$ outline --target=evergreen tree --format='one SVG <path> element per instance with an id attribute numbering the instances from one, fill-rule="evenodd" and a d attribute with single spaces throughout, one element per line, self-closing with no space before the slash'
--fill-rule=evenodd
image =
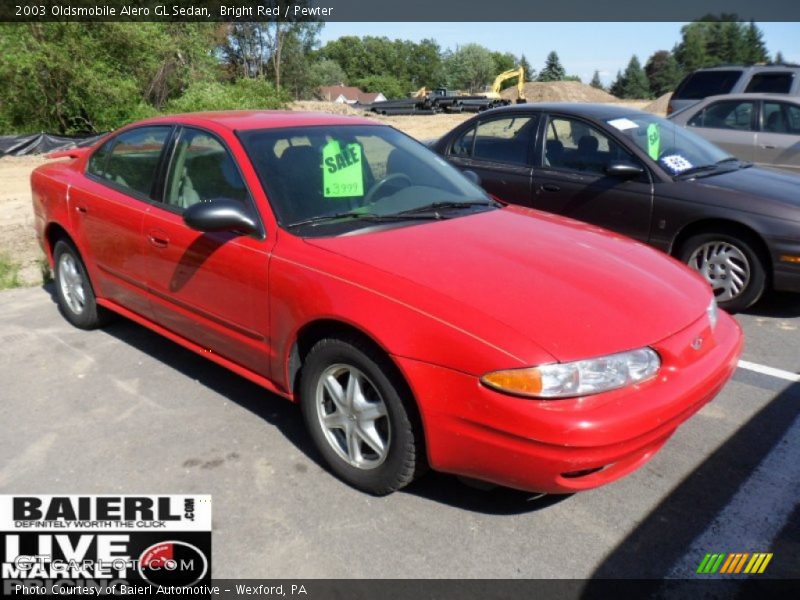
<path id="1" fill-rule="evenodd" d="M 636 55 L 633 55 L 628 64 L 622 76 L 624 81 L 621 87 L 621 93 L 620 97 L 628 99 L 642 99 L 651 97 L 649 82 L 647 76 Z"/>
<path id="2" fill-rule="evenodd" d="M 785 60 L 783 55 L 781 51 L 778 51 L 775 56 L 773 62 L 773 63 L 778 64 L 785 64 Z"/>
<path id="3" fill-rule="evenodd" d="M 656 97 L 660 96 L 675 89 L 681 78 L 681 70 L 675 58 L 669 51 L 663 50 L 659 50 L 652 55 L 648 60 L 645 66 L 645 72 L 647 76 L 651 93 Z"/>
<path id="4" fill-rule="evenodd" d="M 618 71 L 615 79 L 610 86 L 608 91 L 613 95 L 619 98 L 623 97 L 622 96 L 625 84 L 625 80 L 623 75 L 621 71 Z"/>
<path id="5" fill-rule="evenodd" d="M 536 72 L 532 67 L 524 54 L 519 57 L 518 65 L 523 68 L 525 76 L 525 82 L 529 82 L 534 80 Z"/>
<path id="6" fill-rule="evenodd" d="M 763 33 L 752 20 L 745 31 L 744 40 L 745 48 L 743 57 L 746 64 L 764 63 L 769 61 L 769 56 L 763 38 Z"/>
<path id="7" fill-rule="evenodd" d="M 545 67 L 540 73 L 537 80 L 541 82 L 546 82 L 559 81 L 563 80 L 566 74 L 564 68 L 561 64 L 558 56 L 555 51 L 551 51 L 548 55 L 546 59 Z"/>
<path id="8" fill-rule="evenodd" d="M 684 72 L 691 72 L 708 64 L 709 60 L 706 49 L 704 34 L 700 28 L 694 27 L 690 24 L 682 28 L 682 41 L 674 48 L 673 53 L 679 65 Z"/>
<path id="9" fill-rule="evenodd" d="M 604 88 L 599 75 L 599 71 L 595 70 L 592 78 L 590 84 L 590 86 L 594 88 L 603 90 Z"/>

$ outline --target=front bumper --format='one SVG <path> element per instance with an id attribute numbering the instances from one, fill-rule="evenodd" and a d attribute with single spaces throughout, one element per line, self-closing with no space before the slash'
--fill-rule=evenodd
<path id="1" fill-rule="evenodd" d="M 426 434 L 428 457 L 432 468 L 524 490 L 549 493 L 568 493 L 593 488 L 616 480 L 644 464 L 661 448 L 677 427 L 716 395 L 732 375 L 742 348 L 742 330 L 728 314 L 720 312 L 718 324 L 713 333 L 705 316 L 683 330 L 653 345 L 662 358 L 662 366 L 657 377 L 634 387 L 582 398 L 542 401 L 509 396 L 483 387 L 476 376 L 400 357 L 395 358 L 411 385 L 419 404 Z M 699 350 L 692 348 L 698 339 L 703 339 Z"/>

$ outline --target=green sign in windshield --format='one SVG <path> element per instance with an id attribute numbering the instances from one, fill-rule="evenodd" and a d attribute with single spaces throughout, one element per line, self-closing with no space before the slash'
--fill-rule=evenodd
<path id="1" fill-rule="evenodd" d="M 337 198 L 359 196 L 364 196 L 364 181 L 362 163 L 362 154 L 361 145 L 354 143 L 346 144 L 343 148 L 337 140 L 332 140 L 323 147 L 322 154 L 324 198 Z"/>
<path id="2" fill-rule="evenodd" d="M 649 156 L 654 160 L 658 160 L 660 151 L 660 129 L 659 125 L 655 123 L 648 124 L 647 132 L 648 150 Z"/>

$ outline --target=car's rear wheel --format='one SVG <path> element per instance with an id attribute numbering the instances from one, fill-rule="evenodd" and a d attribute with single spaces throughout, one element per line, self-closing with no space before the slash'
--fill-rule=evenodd
<path id="1" fill-rule="evenodd" d="M 710 284 L 720 307 L 732 312 L 743 310 L 755 303 L 762 295 L 766 287 L 766 269 L 754 243 L 737 235 L 720 231 L 698 234 L 686 240 L 680 253 L 680 259 L 703 276 Z"/>
<path id="2" fill-rule="evenodd" d="M 108 313 L 101 307 L 97 305 L 95 295 L 84 264 L 74 246 L 65 240 L 59 240 L 55 245 L 53 252 L 54 262 L 54 277 L 57 301 L 60 309 L 65 318 L 75 326 L 84 329 L 92 329 L 102 326 L 108 319 Z"/>
<path id="3" fill-rule="evenodd" d="M 302 369 L 300 385 L 300 402 L 307 428 L 318 449 L 333 472 L 350 485 L 367 492 L 380 495 L 395 491 L 411 482 L 421 464 L 422 433 L 415 419 L 405 387 L 386 358 L 377 355 L 359 341 L 328 338 L 318 342 L 309 352 Z"/>

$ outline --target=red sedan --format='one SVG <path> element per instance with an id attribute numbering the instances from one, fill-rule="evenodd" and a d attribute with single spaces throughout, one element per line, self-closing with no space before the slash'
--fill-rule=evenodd
<path id="1" fill-rule="evenodd" d="M 718 393 L 734 370 L 742 345 L 741 331 L 727 314 L 717 311 L 711 291 L 699 276 L 647 246 L 578 222 L 524 208 L 502 206 L 440 158 L 400 132 L 369 120 L 288 112 L 233 112 L 172 116 L 142 121 L 113 133 L 91 148 L 59 153 L 71 160 L 48 163 L 34 171 L 32 182 L 37 234 L 53 265 L 60 310 L 73 325 L 88 329 L 103 325 L 111 313 L 121 314 L 301 405 L 309 432 L 329 467 L 346 482 L 371 493 L 384 494 L 407 485 L 424 466 L 526 490 L 553 493 L 573 492 L 611 482 L 645 463 L 687 419 Z"/>

